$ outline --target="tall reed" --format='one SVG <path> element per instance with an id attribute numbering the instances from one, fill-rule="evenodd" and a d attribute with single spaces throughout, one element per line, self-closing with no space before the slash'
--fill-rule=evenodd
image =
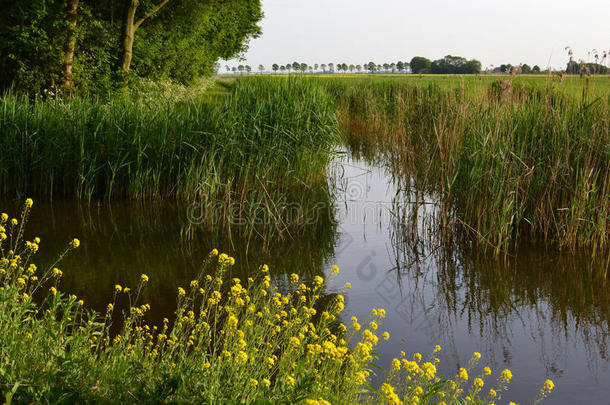
<path id="1" fill-rule="evenodd" d="M 226 224 L 246 223 L 250 225 L 247 232 L 253 232 L 254 216 L 273 219 L 266 221 L 269 232 L 286 231 L 290 226 L 282 216 L 282 207 L 291 203 L 306 204 L 321 199 L 328 199 L 325 176 L 332 149 L 338 138 L 338 123 L 332 100 L 321 87 L 308 80 L 273 80 L 259 79 L 237 81 L 226 97 L 212 99 L 203 97 L 178 101 L 166 98 L 118 96 L 107 102 L 93 99 L 32 99 L 14 94 L 5 95 L 0 102 L 0 193 L 9 196 L 25 193 L 52 198 L 74 197 L 85 200 L 122 198 L 139 199 L 175 198 L 188 201 L 198 200 L 206 207 L 215 204 L 212 211 L 216 219 L 223 218 Z"/>
<path id="2" fill-rule="evenodd" d="M 329 86 L 341 101 L 347 142 L 356 145 L 382 145 L 377 150 L 389 157 L 388 161 L 394 170 L 415 181 L 419 187 L 437 195 L 444 219 L 438 222 L 452 235 L 462 233 L 474 238 L 483 246 L 498 252 L 505 251 L 513 242 L 522 241 L 553 243 L 572 249 L 585 246 L 595 249 L 608 249 L 610 241 L 610 96 L 585 93 L 580 95 L 568 94 L 546 86 L 499 82 L 488 87 L 487 91 L 473 93 L 463 88 L 442 88 L 436 85 L 412 86 L 397 82 L 335 82 Z"/>

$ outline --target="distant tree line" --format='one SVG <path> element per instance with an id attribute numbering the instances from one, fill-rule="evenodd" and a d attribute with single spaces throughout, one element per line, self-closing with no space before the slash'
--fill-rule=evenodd
<path id="1" fill-rule="evenodd" d="M 465 58 L 457 56 L 448 55 L 443 58 L 438 60 L 432 61 L 424 57 L 418 56 L 413 57 L 410 61 L 402 61 L 381 63 L 377 63 L 372 61 L 361 64 L 333 63 L 326 63 L 310 65 L 306 63 L 295 62 L 284 64 L 275 63 L 271 65 L 271 71 L 275 73 L 390 73 L 420 73 L 443 74 L 477 74 L 481 72 L 481 62 L 475 59 L 469 60 Z M 241 73 L 251 73 L 253 69 L 248 65 L 241 65 L 230 67 L 229 65 L 225 65 L 226 72 Z M 257 67 L 260 72 L 264 72 L 267 68 L 262 64 Z"/>

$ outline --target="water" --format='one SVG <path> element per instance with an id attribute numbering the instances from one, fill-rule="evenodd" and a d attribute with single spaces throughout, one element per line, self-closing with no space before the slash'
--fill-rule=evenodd
<path id="1" fill-rule="evenodd" d="M 74 236 L 81 238 L 82 247 L 60 264 L 64 272 L 63 290 L 77 293 L 91 307 L 102 312 L 111 298 L 114 283 L 131 286 L 136 284 L 141 273 L 149 274 L 151 280 L 143 300 L 152 303 L 151 322 L 172 314 L 177 286 L 186 286 L 198 271 L 204 258 L 213 247 L 237 257 L 234 274 L 244 276 L 263 263 L 268 263 L 278 284 L 294 271 L 308 278 L 322 274 L 328 281 L 327 293 L 343 292 L 346 297 L 345 323 L 353 315 L 364 320 L 372 308 L 385 308 L 388 316 L 380 329 L 390 331 L 390 341 L 380 343 L 378 364 L 385 368 L 400 352 L 429 354 L 436 344 L 442 345 L 440 373 L 449 376 L 466 364 L 474 350 L 483 354 L 481 366 L 488 365 L 494 370 L 493 379 L 504 368 L 512 369 L 514 377 L 505 399 L 527 404 L 535 397 L 542 382 L 549 377 L 557 383 L 549 403 L 564 404 L 606 403 L 610 395 L 609 342 L 610 296 L 606 282 L 600 275 L 605 258 L 592 259 L 586 254 L 561 254 L 532 247 L 519 249 L 503 260 L 476 253 L 472 247 L 441 244 L 434 232 L 436 203 L 433 195 L 413 191 L 397 184 L 389 172 L 378 165 L 345 156 L 332 168 L 333 187 L 337 198 L 333 222 L 323 216 L 296 240 L 286 239 L 264 249 L 261 242 L 251 241 L 248 246 L 236 236 L 199 227 L 194 232 L 189 228 L 188 207 L 165 203 L 123 203 L 84 205 L 71 202 L 37 203 L 30 219 L 28 237 L 40 236 L 43 242 L 36 262 L 41 265 L 52 261 L 55 255 Z M 339 275 L 331 278 L 329 269 L 335 263 L 342 269 Z M 14 213 L 17 207 L 10 202 L 2 205 Z M 349 280 L 353 288 L 344 287 Z"/>

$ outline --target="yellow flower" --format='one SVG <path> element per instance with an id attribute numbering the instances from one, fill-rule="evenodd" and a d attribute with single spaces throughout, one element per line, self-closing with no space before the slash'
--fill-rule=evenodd
<path id="1" fill-rule="evenodd" d="M 491 371 L 490 367 L 485 366 L 483 370 L 485 376 L 486 375 L 491 375 L 492 371 Z"/>
<path id="2" fill-rule="evenodd" d="M 482 388 L 484 385 L 484 383 L 482 379 L 477 377 L 474 381 L 474 386 L 478 388 Z"/>
<path id="3" fill-rule="evenodd" d="M 257 387 L 258 385 L 258 381 L 255 379 L 250 379 L 249 381 L 251 386 L 252 385 L 253 387 Z"/>
<path id="4" fill-rule="evenodd" d="M 116 293 L 120 293 L 122 290 L 122 286 L 121 286 L 117 284 L 114 287 Z"/>
<path id="5" fill-rule="evenodd" d="M 109 303 L 107 306 L 107 312 L 112 312 L 114 308 L 113 304 Z"/>
<path id="6" fill-rule="evenodd" d="M 11 223 L 13 226 L 17 226 L 18 224 L 17 218 L 16 220 L 14 217 L 11 221 Z"/>
<path id="7" fill-rule="evenodd" d="M 501 378 L 507 382 L 508 384 L 512 378 L 512 374 L 510 370 L 506 369 L 504 370 L 503 370 L 501 374 Z"/>
<path id="8" fill-rule="evenodd" d="M 269 271 L 269 269 L 267 265 L 266 264 L 262 264 L 264 265 L 260 266 L 260 271 L 263 273 L 265 273 Z"/>
<path id="9" fill-rule="evenodd" d="M 419 353 L 415 353 L 413 357 L 415 361 L 420 362 L 422 358 L 422 355 Z"/>
<path id="10" fill-rule="evenodd" d="M 0 217 L 0 221 L 1 223 L 5 223 L 8 219 L 9 217 L 6 213 L 2 213 Z"/>
<path id="11" fill-rule="evenodd" d="M 543 390 L 544 389 L 550 392 L 551 391 L 552 391 L 554 387 L 554 382 L 548 379 L 544 382 L 543 386 Z"/>
<path id="12" fill-rule="evenodd" d="M 346 282 L 345 285 L 346 288 L 352 288 L 352 284 L 350 282 Z"/>
<path id="13" fill-rule="evenodd" d="M 79 306 L 83 306 L 84 305 L 84 301 L 81 299 L 82 300 L 78 300 L 77 302 Z"/>
<path id="14" fill-rule="evenodd" d="M 491 398 L 495 398 L 497 396 L 497 392 L 493 389 L 490 389 L 489 394 Z"/>
<path id="15" fill-rule="evenodd" d="M 468 373 L 466 369 L 464 368 L 460 368 L 459 370 L 458 377 L 463 380 L 468 380 Z"/>
<path id="16" fill-rule="evenodd" d="M 61 277 L 63 273 L 60 269 L 56 268 L 55 267 L 52 271 L 54 276 L 57 277 Z"/>
<path id="17" fill-rule="evenodd" d="M 295 384 L 295 379 L 292 377 L 288 375 L 287 375 L 284 380 L 286 385 L 290 386 L 288 387 L 293 387 Z"/>
<path id="18" fill-rule="evenodd" d="M 54 287 L 50 287 L 50 291 L 54 297 L 57 293 L 57 289 Z"/>
<path id="19" fill-rule="evenodd" d="M 267 388 L 271 387 L 270 386 L 270 380 L 266 378 L 265 377 L 262 381 L 262 384 Z"/>
<path id="20" fill-rule="evenodd" d="M 78 248 L 80 246 L 80 242 L 77 238 L 73 239 L 72 243 L 71 243 L 73 248 Z"/>
<path id="21" fill-rule="evenodd" d="M 185 296 L 186 292 L 182 287 L 178 287 L 178 294 L 181 296 Z"/>
<path id="22" fill-rule="evenodd" d="M 333 265 L 331 269 L 333 275 L 337 275 L 339 272 L 339 267 L 337 265 Z"/>
<path id="23" fill-rule="evenodd" d="M 218 250 L 214 248 L 210 253 L 211 256 L 217 256 L 219 252 L 218 251 Z"/>
<path id="24" fill-rule="evenodd" d="M 440 345 L 436 345 L 434 351 L 434 353 L 440 352 L 441 351 L 441 347 Z"/>
<path id="25" fill-rule="evenodd" d="M 390 336 L 389 332 L 385 331 L 387 332 L 383 332 L 382 336 L 384 340 L 389 340 Z"/>
<path id="26" fill-rule="evenodd" d="M 396 371 L 398 371 L 400 368 L 401 363 L 400 362 L 398 359 L 394 358 L 392 361 L 392 369 Z"/>
<path id="27" fill-rule="evenodd" d="M 299 278 L 298 274 L 294 274 L 294 273 L 290 275 L 290 281 L 293 283 L 297 283 L 299 280 Z"/>
<path id="28" fill-rule="evenodd" d="M 371 329 L 376 330 L 378 329 L 378 326 L 376 322 L 372 321 L 369 323 L 369 327 L 370 325 Z"/>
<path id="29" fill-rule="evenodd" d="M 473 355 L 473 359 L 475 360 L 479 360 L 481 358 L 481 354 L 478 352 L 474 352 Z"/>
<path id="30" fill-rule="evenodd" d="M 141 281 L 145 283 L 149 281 L 149 279 L 148 275 L 144 274 L 142 274 L 141 277 Z"/>
<path id="31" fill-rule="evenodd" d="M 31 208 L 32 207 L 34 202 L 33 201 L 31 198 L 27 198 L 25 201 L 25 205 L 27 208 Z"/>

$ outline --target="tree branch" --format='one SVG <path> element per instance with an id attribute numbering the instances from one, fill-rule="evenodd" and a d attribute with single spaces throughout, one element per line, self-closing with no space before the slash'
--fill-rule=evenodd
<path id="1" fill-rule="evenodd" d="M 170 1 L 168 0 L 162 0 L 159 4 L 146 14 L 146 15 L 139 19 L 134 23 L 134 31 L 147 19 L 152 16 L 156 13 L 164 6 Z"/>

